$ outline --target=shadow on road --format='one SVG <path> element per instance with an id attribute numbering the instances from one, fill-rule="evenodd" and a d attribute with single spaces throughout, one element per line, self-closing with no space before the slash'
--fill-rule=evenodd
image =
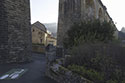
<path id="1" fill-rule="evenodd" d="M 12 69 L 17 68 L 24 68 L 29 70 L 22 76 L 18 79 L 14 80 L 0 80 L 0 83 L 58 83 L 56 82 L 55 81 L 51 79 L 46 77 L 45 75 L 46 67 L 46 59 L 44 54 L 40 54 L 34 53 L 32 54 L 33 60 L 31 63 L 21 64 L 1 64 L 0 67 L 0 76 L 1 76 L 5 73 Z"/>

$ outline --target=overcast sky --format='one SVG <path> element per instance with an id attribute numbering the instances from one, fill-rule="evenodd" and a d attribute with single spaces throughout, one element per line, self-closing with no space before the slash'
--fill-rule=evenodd
<path id="1" fill-rule="evenodd" d="M 43 23 L 48 23 L 57 22 L 58 16 L 58 1 L 60 0 L 30 0 L 31 2 L 31 23 L 34 23 L 35 21 L 39 21 Z"/>
<path id="2" fill-rule="evenodd" d="M 39 21 L 43 23 L 48 23 L 57 22 L 58 16 L 58 4 L 59 0 L 30 0 L 31 2 L 31 23 L 34 23 L 35 21 Z M 125 27 L 125 19 L 124 21 L 125 17 L 125 8 L 124 10 L 125 6 L 125 0 L 102 0 L 102 1 L 107 8 L 108 11 L 110 16 L 111 16 L 114 22 L 115 22 L 118 29 L 119 30 L 121 30 L 122 27 Z"/>

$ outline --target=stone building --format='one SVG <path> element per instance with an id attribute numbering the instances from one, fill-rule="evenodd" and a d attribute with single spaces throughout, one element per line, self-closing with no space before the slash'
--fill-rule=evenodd
<path id="1" fill-rule="evenodd" d="M 45 26 L 41 23 L 38 21 L 33 24 L 32 25 L 32 31 L 31 29 L 32 33 L 32 43 L 35 44 L 41 44 L 46 45 L 46 40 L 48 33 L 47 35 L 47 30 Z"/>
<path id="2" fill-rule="evenodd" d="M 30 16 L 30 4 L 29 0 L 1 0 L 0 3 L 0 63 L 6 63 L 17 62 L 21 62 L 28 61 L 30 57 L 31 53 L 31 33 Z"/>
<path id="3" fill-rule="evenodd" d="M 55 46 L 57 45 L 57 39 L 50 34 L 48 34 L 47 39 L 47 43 L 46 41 L 47 45 L 49 44 L 53 44 L 51 45 Z"/>
<path id="4" fill-rule="evenodd" d="M 114 24 L 111 17 L 109 15 L 106 8 L 101 1 L 102 0 L 60 0 L 59 3 L 59 9 L 58 30 L 57 39 L 58 43 L 57 41 L 58 46 L 62 46 L 63 42 L 63 40 L 66 35 L 67 30 L 72 26 L 74 22 L 77 22 L 89 20 L 99 19 L 100 21 L 104 21 L 104 20 L 108 22 L 109 22 L 109 21 L 113 23 L 111 24 Z M 116 37 L 118 33 L 118 32 L 117 30 L 115 33 Z"/>
<path id="5" fill-rule="evenodd" d="M 57 45 L 56 44 L 56 38 L 53 37 L 51 33 L 52 32 L 49 32 L 43 24 L 38 21 L 33 24 L 32 25 L 32 43 L 35 44 L 42 44 L 46 46 L 49 44 Z"/>

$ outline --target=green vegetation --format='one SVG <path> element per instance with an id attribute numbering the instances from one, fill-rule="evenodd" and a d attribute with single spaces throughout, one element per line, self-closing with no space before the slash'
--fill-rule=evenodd
<path id="1" fill-rule="evenodd" d="M 74 65 L 70 65 L 69 67 L 68 65 L 68 69 L 69 69 L 74 72 L 82 76 L 87 78 L 88 79 L 93 81 L 97 83 L 98 81 L 98 83 L 102 83 L 104 81 L 104 77 L 103 73 L 101 73 L 91 69 L 87 69 L 83 66 Z"/>
<path id="2" fill-rule="evenodd" d="M 124 83 L 125 83 L 125 79 L 121 82 Z"/>
<path id="3" fill-rule="evenodd" d="M 70 52 L 72 56 L 67 58 L 66 59 L 65 63 L 65 67 L 69 67 L 73 65 L 80 66 L 78 67 L 77 67 L 75 71 L 76 71 L 81 75 L 82 73 L 83 72 L 78 70 L 82 67 L 83 69 L 83 67 L 88 70 L 94 70 L 98 73 L 100 73 L 104 76 L 102 81 L 105 81 L 103 82 L 97 82 L 100 81 L 97 76 L 94 78 L 90 76 L 91 77 L 87 77 L 90 80 L 94 81 L 96 83 L 105 83 L 107 81 L 111 80 L 115 81 L 115 80 L 119 82 L 117 83 L 121 83 L 122 79 L 123 81 L 125 77 L 125 69 L 124 71 L 125 67 L 125 63 L 124 65 L 125 61 L 124 62 L 125 55 L 125 51 L 124 53 L 125 48 L 123 47 L 118 46 L 120 45 L 116 46 L 118 45 L 108 44 L 92 44 L 88 43 L 90 44 L 85 44 L 77 46 L 78 47 L 73 47 L 71 51 Z M 88 73 L 92 73 L 93 76 L 93 73 L 91 72 Z M 71 70 L 73 69 L 71 68 L 70 68 Z M 90 75 L 92 74 L 87 74 Z M 86 74 L 85 78 L 86 76 L 87 76 Z M 84 73 L 84 70 L 83 71 Z"/>
<path id="4" fill-rule="evenodd" d="M 86 0 L 86 5 L 87 7 L 94 6 L 94 1 L 92 0 Z"/>
<path id="5" fill-rule="evenodd" d="M 72 57 L 67 57 L 65 63 L 65 67 L 66 67 L 72 71 L 92 81 L 96 83 L 124 83 L 125 77 L 125 60 L 124 62 L 125 56 L 125 48 L 120 46 L 118 43 L 113 43 L 116 41 L 114 37 L 115 26 L 113 26 L 109 23 L 105 22 L 101 23 L 97 20 L 96 21 L 90 22 L 83 22 L 75 24 L 74 24 L 68 32 L 67 35 L 68 35 L 66 39 L 65 37 L 64 47 L 71 51 L 69 52 L 71 56 Z"/>
<path id="6" fill-rule="evenodd" d="M 45 46 L 44 44 L 36 43 L 32 43 L 32 45 L 34 45 Z"/>
<path id="7" fill-rule="evenodd" d="M 106 83 L 118 83 L 118 81 L 116 80 L 110 80 L 106 81 Z"/>
<path id="8" fill-rule="evenodd" d="M 114 34 L 113 36 L 115 29 L 115 27 L 110 24 L 112 23 L 108 23 L 106 22 L 100 23 L 100 21 L 98 20 L 93 21 L 92 22 L 90 21 L 86 22 L 76 23 L 69 29 L 67 33 L 68 37 L 65 38 L 64 44 L 65 48 L 69 48 L 75 46 L 76 46 L 84 42 L 89 42 L 93 43 L 100 42 L 106 42 L 104 43 L 114 40 Z"/>

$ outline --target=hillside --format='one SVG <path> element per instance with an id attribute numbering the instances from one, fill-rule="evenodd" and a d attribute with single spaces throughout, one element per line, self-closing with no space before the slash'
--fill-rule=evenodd
<path id="1" fill-rule="evenodd" d="M 57 35 L 57 23 L 44 23 L 45 27 L 46 25 L 47 31 L 48 29 L 51 33 L 52 31 L 53 36 L 56 37 Z"/>

